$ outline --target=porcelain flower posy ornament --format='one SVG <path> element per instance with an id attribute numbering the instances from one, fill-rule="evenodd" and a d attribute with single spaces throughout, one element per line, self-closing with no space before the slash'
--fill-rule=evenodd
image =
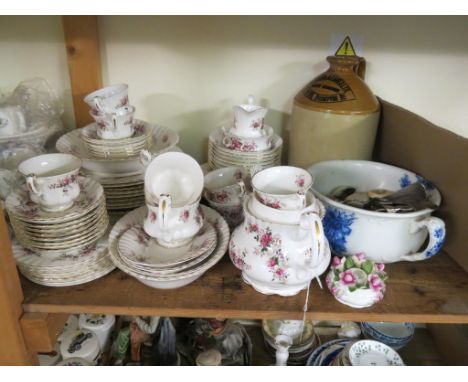
<path id="1" fill-rule="evenodd" d="M 363 253 L 348 257 L 333 257 L 329 273 L 326 278 L 326 282 L 329 289 L 337 300 L 346 305 L 356 308 L 361 308 L 368 307 L 383 299 L 386 288 L 386 281 L 388 277 L 384 270 L 385 266 L 381 263 L 376 263 L 367 259 Z"/>

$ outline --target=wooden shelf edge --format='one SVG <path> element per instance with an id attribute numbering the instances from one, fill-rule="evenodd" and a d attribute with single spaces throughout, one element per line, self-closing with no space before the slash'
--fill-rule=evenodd
<path id="1" fill-rule="evenodd" d="M 218 317 L 248 319 L 302 319 L 306 294 L 305 290 L 296 296 L 286 297 L 263 295 L 244 282 L 239 272 L 226 256 L 222 261 L 193 283 L 183 288 L 170 290 L 160 290 L 149 288 L 121 271 L 117 270 L 102 278 L 89 283 L 72 287 L 58 288 L 43 287 L 21 278 L 24 294 L 23 308 L 25 312 L 56 313 L 101 313 L 127 315 L 149 315 L 179 317 Z M 444 252 L 429 260 L 413 263 L 405 262 L 386 265 L 390 279 L 384 300 L 369 308 L 355 310 L 336 301 L 327 289 L 320 289 L 315 281 L 311 287 L 307 318 L 321 320 L 384 321 L 426 323 L 468 323 L 468 274 Z"/>

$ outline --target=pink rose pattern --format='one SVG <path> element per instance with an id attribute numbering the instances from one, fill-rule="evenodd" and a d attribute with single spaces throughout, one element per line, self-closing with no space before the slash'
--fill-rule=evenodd
<path id="1" fill-rule="evenodd" d="M 242 143 L 239 139 L 234 137 L 229 137 L 231 138 L 226 138 L 225 142 L 225 146 L 229 149 L 234 150 L 245 152 L 253 152 L 257 150 L 257 146 L 255 142 L 248 142 Z"/>
<path id="2" fill-rule="evenodd" d="M 296 178 L 295 182 L 297 186 L 302 187 L 304 186 L 305 182 L 305 176 L 303 175 L 297 175 Z"/>
<path id="3" fill-rule="evenodd" d="M 63 190 L 62 189 L 63 194 L 67 194 L 70 189 L 69 186 L 70 186 L 75 183 L 77 183 L 78 177 L 75 173 L 70 175 L 65 177 L 66 178 L 61 179 L 56 183 L 52 184 L 48 186 L 49 189 L 53 189 L 62 188 Z"/>
<path id="4" fill-rule="evenodd" d="M 229 255 L 231 259 L 231 260 L 236 267 L 241 270 L 250 270 L 251 266 L 245 262 L 245 259 L 246 255 L 245 251 L 238 251 L 233 242 L 231 240 L 229 247 Z"/>
<path id="5" fill-rule="evenodd" d="M 370 289 L 375 292 L 375 302 L 382 301 L 386 288 L 386 281 L 388 278 L 384 270 L 384 264 L 374 262 L 367 260 L 364 253 L 359 253 L 350 257 L 333 257 L 331 265 L 330 271 L 326 277 L 326 284 L 334 296 L 338 296 L 346 290 L 353 291 L 361 289 Z M 367 273 L 367 282 L 360 285 L 353 271 L 356 269 L 360 269 Z"/>
<path id="6" fill-rule="evenodd" d="M 218 203 L 224 204 L 222 203 L 229 203 L 230 201 L 230 196 L 228 192 L 224 190 L 218 192 L 210 191 L 207 193 L 208 199 Z"/>
<path id="7" fill-rule="evenodd" d="M 281 209 L 281 204 L 279 200 L 272 198 L 266 198 L 259 196 L 259 199 L 261 203 L 271 208 L 276 209 Z"/>
<path id="8" fill-rule="evenodd" d="M 237 169 L 234 174 L 234 179 L 237 180 L 237 181 L 242 179 L 243 178 L 243 174 L 241 170 L 239 169 Z"/>
<path id="9" fill-rule="evenodd" d="M 263 118 L 259 118 L 261 119 L 253 120 L 250 126 L 252 128 L 255 130 L 262 130 L 264 127 L 264 120 Z"/>
<path id="10" fill-rule="evenodd" d="M 187 222 L 190 216 L 190 214 L 189 210 L 183 210 L 179 218 L 179 220 L 185 223 L 186 222 Z"/>
<path id="11" fill-rule="evenodd" d="M 157 221 L 157 215 L 154 211 L 150 211 L 148 215 L 148 217 L 151 223 L 153 223 Z"/>
<path id="12" fill-rule="evenodd" d="M 246 226 L 246 232 L 254 235 L 254 239 L 259 245 L 254 248 L 254 253 L 259 256 L 268 256 L 266 263 L 268 268 L 272 275 L 272 281 L 276 281 L 285 282 L 289 275 L 286 270 L 287 257 L 282 253 L 281 246 L 281 237 L 278 235 L 273 235 L 270 226 L 263 230 L 255 223 L 249 222 Z"/>

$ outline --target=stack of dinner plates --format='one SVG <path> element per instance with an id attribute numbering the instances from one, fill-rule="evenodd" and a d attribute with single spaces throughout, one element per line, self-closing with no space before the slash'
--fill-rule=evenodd
<path id="1" fill-rule="evenodd" d="M 30 250 L 14 242 L 12 247 L 14 256 L 20 271 L 24 276 L 35 283 L 47 286 L 60 287 L 76 285 L 92 281 L 105 275 L 112 271 L 115 267 L 108 255 L 107 240 L 103 238 L 99 242 L 80 249 L 72 250 L 66 250 L 59 253 L 50 254 L 46 253 L 44 254 Z"/>
<path id="2" fill-rule="evenodd" d="M 228 148 L 223 144 L 225 128 L 221 127 L 209 134 L 208 149 L 208 163 L 211 169 L 216 169 L 226 167 L 236 167 L 240 166 L 244 167 L 261 169 L 282 164 L 281 163 L 281 158 L 283 141 L 282 138 L 275 133 L 272 133 L 271 146 L 269 149 L 261 151 L 242 151 Z"/>
<path id="3" fill-rule="evenodd" d="M 167 248 L 162 246 L 153 238 L 147 235 L 142 226 L 147 214 L 147 207 L 143 206 L 127 214 L 116 223 L 109 236 L 109 248 L 111 259 L 118 268 L 144 284 L 154 288 L 163 289 L 170 289 L 182 287 L 194 281 L 219 261 L 226 252 L 229 239 L 229 228 L 224 220 L 217 212 L 206 206 L 202 206 L 205 219 L 205 224 L 197 235 L 186 245 L 176 248 Z"/>
<path id="4" fill-rule="evenodd" d="M 39 205 L 31 201 L 27 187 L 24 185 L 11 192 L 4 203 L 15 235 L 14 254 L 21 272 L 32 281 L 43 285 L 58 286 L 74 285 L 93 280 L 111 271 L 115 267 L 109 260 L 107 248 L 107 241 L 96 246 L 97 241 L 103 238 L 107 230 L 109 222 L 103 189 L 97 181 L 91 178 L 79 177 L 78 181 L 81 190 L 80 194 L 71 207 L 65 210 L 52 212 L 43 210 Z"/>

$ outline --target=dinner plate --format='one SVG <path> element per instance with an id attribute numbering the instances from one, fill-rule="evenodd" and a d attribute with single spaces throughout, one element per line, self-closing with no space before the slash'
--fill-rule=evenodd
<path id="1" fill-rule="evenodd" d="M 362 340 L 354 343 L 349 350 L 349 360 L 353 366 L 404 366 L 404 363 L 398 353 L 390 347 L 380 342 L 372 340 Z"/>
<path id="2" fill-rule="evenodd" d="M 137 225 L 127 230 L 120 238 L 118 242 L 118 250 L 121 258 L 128 260 L 135 265 L 164 269 L 176 266 L 197 258 L 206 253 L 211 253 L 215 246 L 217 238 L 215 229 L 210 223 L 206 222 L 201 230 L 197 233 L 191 242 L 183 246 L 175 248 L 167 248 L 160 245 L 157 240 L 147 235 L 143 228 L 142 224 Z"/>

